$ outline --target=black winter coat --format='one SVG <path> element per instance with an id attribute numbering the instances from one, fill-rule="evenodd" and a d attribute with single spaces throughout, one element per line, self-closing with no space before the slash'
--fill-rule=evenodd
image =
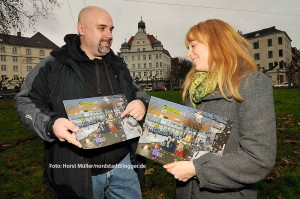
<path id="1" fill-rule="evenodd" d="M 73 46 L 67 45 L 59 49 L 59 54 L 56 49 L 52 54 L 60 56 L 57 57 L 49 56 L 36 66 L 28 75 L 20 92 L 16 97 L 16 103 L 15 107 L 22 122 L 35 134 L 45 140 L 45 180 L 55 191 L 59 198 L 92 198 L 92 185 L 90 169 L 77 168 L 79 163 L 82 166 L 89 164 L 89 160 L 88 156 L 89 150 L 82 150 L 67 142 L 61 142 L 55 139 L 51 133 L 51 127 L 56 118 L 67 117 L 62 101 L 64 100 L 90 97 L 81 73 L 79 69 L 78 60 L 74 60 L 68 53 Z M 149 96 L 144 92 L 140 91 L 138 87 L 133 81 L 126 64 L 123 59 L 117 56 L 111 51 L 107 56 L 118 80 L 121 91 L 126 97 L 129 102 L 138 98 L 145 102 L 149 100 Z M 131 144 L 132 148 L 131 156 L 133 161 L 137 139 L 133 139 Z"/>

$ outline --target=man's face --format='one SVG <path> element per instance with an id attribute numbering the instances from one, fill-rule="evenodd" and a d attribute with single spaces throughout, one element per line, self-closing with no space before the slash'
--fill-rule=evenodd
<path id="1" fill-rule="evenodd" d="M 113 38 L 112 33 L 114 26 L 113 28 L 113 23 L 111 18 L 108 14 L 99 12 L 91 14 L 86 18 L 87 19 L 78 25 L 79 33 L 81 36 L 81 47 L 83 51 L 87 54 L 90 59 L 94 59 L 96 57 L 101 57 L 105 55 L 110 52 L 110 46 L 111 48 Z"/>

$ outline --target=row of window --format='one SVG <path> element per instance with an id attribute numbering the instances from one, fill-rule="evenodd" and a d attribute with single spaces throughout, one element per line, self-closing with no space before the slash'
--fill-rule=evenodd
<path id="1" fill-rule="evenodd" d="M 141 59 L 141 55 L 135 55 L 137 56 L 133 55 L 131 58 L 132 61 L 135 61 L 137 57 L 137 61 L 140 61 Z M 155 54 L 155 59 L 160 59 L 162 58 L 162 54 Z M 146 55 L 142 55 L 143 60 L 145 61 L 147 60 L 147 56 Z M 152 55 L 148 55 L 148 60 L 152 60 Z M 127 61 L 128 61 L 128 57 L 126 56 L 124 56 L 124 60 Z"/>
<path id="2" fill-rule="evenodd" d="M 163 67 L 163 63 L 161 62 L 156 62 L 155 65 L 156 68 L 161 67 L 159 68 Z M 141 68 L 141 64 L 139 63 L 138 62 L 137 67 L 136 66 L 136 64 L 132 64 L 132 68 L 137 68 Z M 147 67 L 147 63 L 143 63 L 143 68 L 147 68 Z M 152 67 L 152 63 L 148 63 L 148 65 L 149 67 L 148 68 L 153 68 Z M 166 66 L 165 62 L 164 65 L 165 66 Z"/>
<path id="3" fill-rule="evenodd" d="M 19 78 L 19 76 L 17 75 L 13 75 L 13 80 L 18 80 Z M 1 77 L 4 79 L 5 78 L 7 78 L 7 75 L 2 75 Z"/>
<path id="4" fill-rule="evenodd" d="M 18 72 L 19 71 L 19 67 L 17 65 L 13 65 L 13 72 Z M 4 71 L 2 72 L 7 71 L 7 66 L 5 65 L 1 65 L 1 71 Z M 28 72 L 32 69 L 32 66 L 27 66 L 26 69 L 27 73 Z"/>
<path id="5" fill-rule="evenodd" d="M 253 44 L 253 49 L 259 49 L 260 44 L 259 41 L 255 41 Z M 273 46 L 273 39 L 268 39 L 267 42 L 268 47 Z M 277 39 L 278 41 L 278 45 L 282 45 L 283 43 L 282 37 L 278 37 Z"/>
<path id="6" fill-rule="evenodd" d="M 1 53 L 5 53 L 6 51 L 6 47 L 4 45 L 0 45 L 0 51 Z M 18 48 L 16 47 L 12 47 L 12 52 L 13 54 L 17 54 L 18 52 Z M 39 55 L 41 56 L 45 56 L 45 51 L 41 49 L 40 51 L 39 49 Z M 26 51 L 26 55 L 31 55 L 32 53 L 30 48 L 27 48 Z"/>
<path id="7" fill-rule="evenodd" d="M 280 69 L 284 69 L 284 64 L 281 62 L 279 62 L 279 64 L 278 68 Z M 273 68 L 274 63 L 272 62 L 271 61 L 268 65 L 269 69 Z M 257 64 L 257 67 L 260 68 L 260 64 Z"/>
<path id="8" fill-rule="evenodd" d="M 255 53 L 254 56 L 255 61 L 256 60 L 260 60 L 260 53 Z M 273 58 L 273 51 L 268 51 L 268 58 Z M 283 51 L 281 48 L 278 52 L 278 56 L 281 57 L 283 57 Z"/>
<path id="9" fill-rule="evenodd" d="M 136 77 L 136 76 L 145 78 L 149 77 L 148 78 L 152 77 L 156 75 L 157 76 L 163 77 L 163 71 L 144 71 L 146 72 L 141 73 L 143 72 L 133 72 L 131 73 L 132 77 Z M 143 75 L 143 76 L 140 75 L 144 74 Z"/>
<path id="10" fill-rule="evenodd" d="M 8 61 L 7 56 L 5 55 L 0 55 L 0 61 L 4 62 Z M 31 63 L 33 62 L 33 58 L 31 57 L 26 57 L 25 60 L 21 60 L 24 61 L 26 61 L 26 63 Z M 19 57 L 17 56 L 12 56 L 12 60 L 13 62 L 17 62 L 19 61 Z M 39 61 L 42 61 L 43 59 L 44 58 L 39 58 Z"/>

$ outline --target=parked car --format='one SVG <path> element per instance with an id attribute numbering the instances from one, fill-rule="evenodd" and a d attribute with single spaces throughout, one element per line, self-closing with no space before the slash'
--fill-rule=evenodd
<path id="1" fill-rule="evenodd" d="M 167 90 L 165 86 L 161 86 L 157 87 L 151 90 L 156 91 L 166 91 Z"/>
<path id="2" fill-rule="evenodd" d="M 289 85 L 289 83 L 287 82 L 285 82 L 281 84 L 274 85 L 274 89 L 275 88 L 288 87 Z M 290 85 L 292 88 L 294 86 L 292 82 Z"/>
<path id="3" fill-rule="evenodd" d="M 175 86 L 172 88 L 175 92 L 177 90 L 181 90 L 181 87 L 177 86 Z"/>
<path id="4" fill-rule="evenodd" d="M 152 90 L 152 86 L 147 86 L 149 87 L 146 87 L 142 90 L 147 91 L 151 91 Z"/>

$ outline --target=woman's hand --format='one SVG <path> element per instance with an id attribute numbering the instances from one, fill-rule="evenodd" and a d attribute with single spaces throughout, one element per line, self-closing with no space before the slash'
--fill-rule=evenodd
<path id="1" fill-rule="evenodd" d="M 173 175 L 174 175 L 174 178 L 180 181 L 181 181 L 185 182 L 197 174 L 196 173 L 195 167 L 192 161 L 176 161 L 178 162 L 171 163 L 163 166 L 167 171 Z"/>

